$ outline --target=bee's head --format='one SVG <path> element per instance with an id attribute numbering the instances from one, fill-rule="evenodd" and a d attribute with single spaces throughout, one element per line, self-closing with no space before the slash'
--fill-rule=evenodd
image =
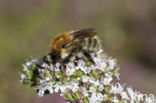
<path id="1" fill-rule="evenodd" d="M 51 52 L 50 55 L 52 59 L 52 60 L 59 59 L 60 58 L 60 54 L 56 52 Z"/>
<path id="2" fill-rule="evenodd" d="M 58 35 L 55 37 L 53 37 L 55 38 L 51 40 L 50 44 L 50 48 L 52 51 L 60 53 L 62 51 L 62 47 L 63 49 L 66 43 L 67 44 L 71 42 L 72 40 L 73 39 L 71 34 L 67 32 L 66 33 L 62 33 Z"/>
<path id="3" fill-rule="evenodd" d="M 44 56 L 44 58 L 43 58 L 46 63 L 52 63 L 54 64 L 59 61 L 57 60 L 60 60 L 60 54 L 56 52 L 50 52 L 49 54 Z"/>

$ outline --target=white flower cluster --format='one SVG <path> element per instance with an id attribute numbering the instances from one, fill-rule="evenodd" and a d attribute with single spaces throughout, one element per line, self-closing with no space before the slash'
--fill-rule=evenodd
<path id="1" fill-rule="evenodd" d="M 54 65 L 45 63 L 42 59 L 35 59 L 26 63 L 26 64 L 22 66 L 24 67 L 23 71 L 21 74 L 20 81 L 25 84 L 30 84 L 28 85 L 34 86 L 40 96 L 42 96 L 49 93 L 51 94 L 55 92 L 56 93 L 60 93 L 68 103 L 156 103 L 156 101 L 155 97 L 151 94 L 150 95 L 142 94 L 139 92 L 134 91 L 133 88 L 121 86 L 123 85 L 119 83 L 120 77 L 119 79 L 119 74 L 118 72 L 119 68 L 116 63 L 116 60 L 111 58 L 111 57 L 106 56 L 103 52 L 103 50 L 98 51 L 100 52 L 90 54 L 95 62 L 95 64 L 91 64 L 90 62 L 86 62 L 80 59 L 79 60 L 75 60 L 75 62 L 70 62 L 66 64 L 58 63 Z"/>

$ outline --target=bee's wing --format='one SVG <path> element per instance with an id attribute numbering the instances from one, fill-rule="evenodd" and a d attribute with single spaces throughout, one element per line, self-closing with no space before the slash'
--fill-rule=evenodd
<path id="1" fill-rule="evenodd" d="M 78 30 L 72 33 L 73 39 L 72 41 L 68 43 L 63 46 L 65 48 L 69 47 L 71 45 L 76 42 L 82 42 L 86 39 L 88 39 L 96 35 L 97 34 L 93 28 L 86 28 L 84 29 Z"/>
<path id="2" fill-rule="evenodd" d="M 78 30 L 74 32 L 73 31 L 73 35 L 74 39 L 84 39 L 89 38 L 97 34 L 98 33 L 96 33 L 94 28 L 87 28 L 79 30 Z"/>

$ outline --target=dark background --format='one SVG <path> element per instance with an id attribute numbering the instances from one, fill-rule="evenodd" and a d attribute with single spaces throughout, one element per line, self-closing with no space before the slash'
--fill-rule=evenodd
<path id="1" fill-rule="evenodd" d="M 18 79 L 19 77 L 19 73 L 22 69 L 22 64 L 26 62 L 26 59 L 30 59 L 31 55 L 35 58 L 40 57 L 45 54 L 46 54 L 49 48 L 49 43 L 52 38 L 57 34 L 61 32 L 89 27 L 95 28 L 99 35 L 102 40 L 103 47 L 105 51 L 114 58 L 117 58 L 119 64 L 121 68 L 120 72 L 121 74 L 121 82 L 126 83 L 134 88 L 144 93 L 152 93 L 156 94 L 156 50 L 156 0 L 0 0 L 0 103 L 59 103 L 64 100 L 57 95 L 50 95 L 40 98 L 36 95 L 35 90 L 27 86 L 20 84 Z"/>

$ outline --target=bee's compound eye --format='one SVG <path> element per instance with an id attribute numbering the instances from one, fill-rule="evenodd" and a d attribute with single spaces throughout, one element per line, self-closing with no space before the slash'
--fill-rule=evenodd
<path id="1" fill-rule="evenodd" d="M 70 43 L 68 44 L 64 44 L 63 43 L 62 48 L 67 48 L 72 44 Z"/>
<path id="2" fill-rule="evenodd" d="M 52 60 L 59 59 L 60 57 L 59 53 L 52 52 L 54 53 L 50 53 Z"/>
<path id="3" fill-rule="evenodd" d="M 56 55 L 55 53 L 50 53 L 51 58 L 54 59 L 55 59 Z"/>
<path id="4" fill-rule="evenodd" d="M 65 48 L 66 46 L 66 44 L 64 44 L 63 43 L 62 48 Z"/>

